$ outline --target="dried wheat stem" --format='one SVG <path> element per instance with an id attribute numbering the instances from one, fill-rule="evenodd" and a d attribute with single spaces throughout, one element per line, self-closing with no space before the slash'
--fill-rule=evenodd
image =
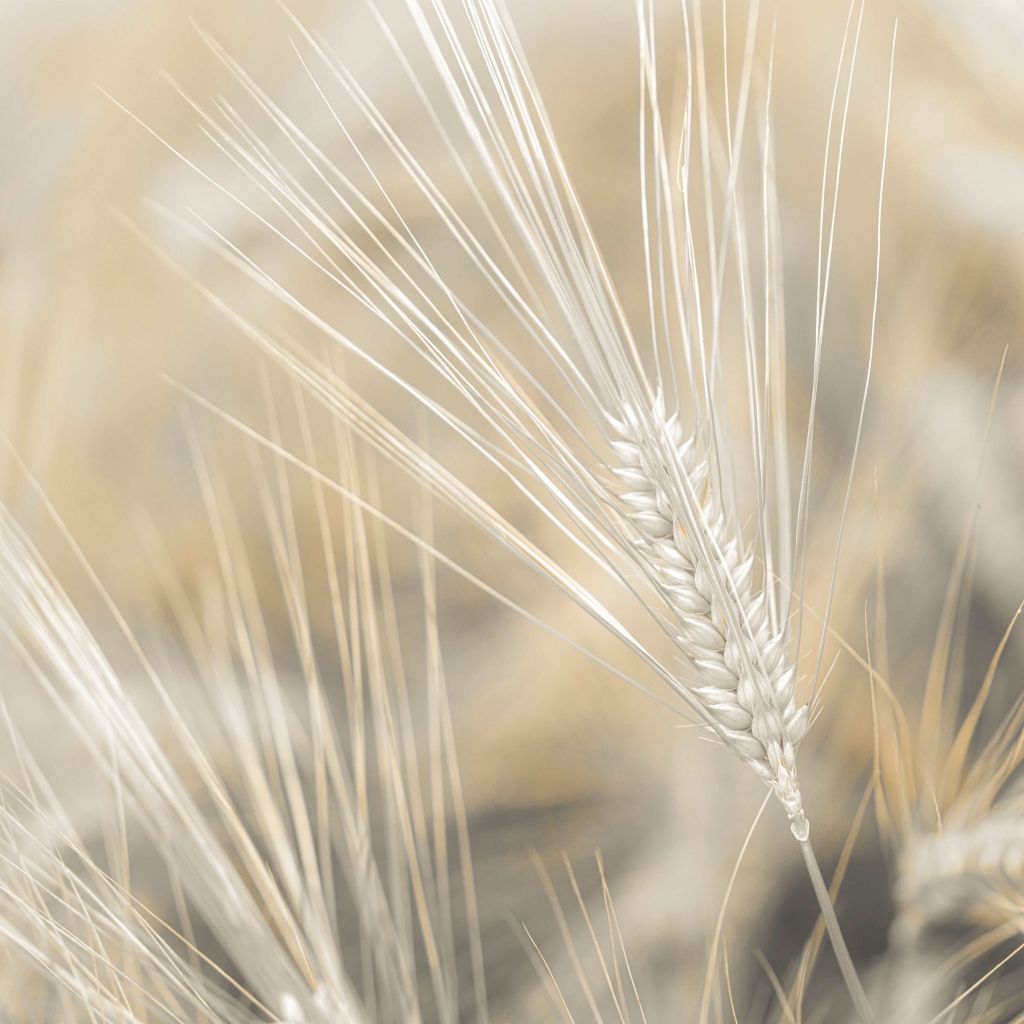
<path id="1" fill-rule="evenodd" d="M 815 855 L 809 840 L 799 841 L 805 864 L 815 892 L 838 965 L 859 1017 L 863 1024 L 871 1024 L 875 1019 L 866 995 L 857 973 L 837 919 L 828 889 L 823 878 Z"/>

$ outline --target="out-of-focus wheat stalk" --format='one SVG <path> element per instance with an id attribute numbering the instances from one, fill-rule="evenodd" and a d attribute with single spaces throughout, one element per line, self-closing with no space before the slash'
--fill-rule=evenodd
<path id="1" fill-rule="evenodd" d="M 993 702 L 1004 697 L 997 685 L 1004 655 L 1022 610 L 1015 612 L 969 702 L 965 702 L 964 654 L 975 521 L 972 509 L 948 587 L 919 708 L 904 707 L 896 697 L 890 677 L 883 572 L 878 566 L 875 659 L 868 662 L 874 697 L 877 790 L 875 804 L 881 834 L 892 844 L 896 868 L 894 891 L 896 916 L 890 931 L 888 1012 L 930 1019 L 947 998 L 953 1001 L 940 1012 L 969 1007 L 968 996 L 1019 953 L 1021 910 L 1018 876 L 1021 821 L 1015 789 L 1024 752 L 1024 702 L 1017 698 L 999 712 L 996 727 L 983 731 L 983 721 Z M 950 956 L 945 950 L 942 976 L 935 973 L 929 945 L 946 928 L 960 929 L 975 928 Z M 1011 949 L 990 967 L 982 960 L 1009 940 Z M 965 969 L 980 962 L 983 976 L 969 984 L 963 980 Z M 1011 993 L 1007 1009 L 1020 1010 Z"/>
<path id="2" fill-rule="evenodd" d="M 387 515 L 377 490 L 314 457 L 308 428 L 297 443 L 221 410 L 221 397 L 191 397 L 272 455 L 273 472 L 250 503 L 200 472 L 218 539 L 219 596 L 169 589 L 199 675 L 216 666 L 218 744 L 191 726 L 201 709 L 175 700 L 136 649 L 134 668 L 168 709 L 169 740 L 134 708 L 120 664 L 94 639 L 12 520 L 3 527 L 16 642 L 33 673 L 66 706 L 96 705 L 75 720 L 116 796 L 105 858 L 82 837 L 46 779 L 46 757 L 9 722 L 19 768 L 1 811 L 5 944 L 54 979 L 70 1019 L 77 999 L 103 1019 L 457 1019 L 488 1016 L 480 944 L 468 905 L 469 966 L 460 958 L 444 856 L 454 827 L 465 872 L 469 854 L 431 626 L 430 713 L 378 695 L 402 688 L 395 623 L 376 520 L 400 532 L 446 566 L 615 673 L 686 716 L 763 780 L 791 823 L 861 1017 L 868 1010 L 808 839 L 813 797 L 797 779 L 798 746 L 821 706 L 826 644 L 851 471 L 836 472 L 838 538 L 810 549 L 819 448 L 819 369 L 829 334 L 835 225 L 861 20 L 854 4 L 833 89 L 821 195 L 816 306 L 805 344 L 809 397 L 785 343 L 783 297 L 780 213 L 774 191 L 773 76 L 764 17 L 751 5 L 741 60 L 715 81 L 700 2 L 667 23 L 654 4 L 638 3 L 636 140 L 616 124 L 615 145 L 639 151 L 634 205 L 610 233 L 574 190 L 573 153 L 563 157 L 508 11 L 500 0 L 371 0 L 366 9 L 378 32 L 372 72 L 348 66 L 325 39 L 292 23 L 301 83 L 266 85 L 208 35 L 206 42 L 235 79 L 232 95 L 192 104 L 210 148 L 181 144 L 179 155 L 241 218 L 171 208 L 249 289 L 241 301 L 204 276 L 196 287 L 342 427 L 382 458 L 385 488 L 404 475 L 429 488 L 459 535 L 459 552 Z M 918 933 L 949 916 L 983 924 L 962 954 L 989 952 L 1019 925 L 1014 779 L 1022 724 L 1016 707 L 991 744 L 980 744 L 980 702 L 962 713 L 935 681 L 960 658 L 942 640 L 919 722 L 889 689 L 891 673 L 866 657 L 880 711 L 878 822 L 899 853 L 891 959 L 924 950 Z M 554 881 L 540 869 L 570 968 L 594 1018 L 644 1012 L 601 868 L 610 957 L 570 867 L 585 948 L 559 905 Z M 553 617 L 494 562 L 500 548 L 608 630 L 638 660 L 612 664 L 578 637 L 574 608 Z M 177 914 L 168 925 L 149 911 L 128 850 L 138 816 L 159 845 L 167 828 Z M 297 469 L 314 492 L 326 594 L 303 593 L 307 543 L 284 483 Z M 728 1015 L 729 955 L 716 928 L 699 1020 Z M 526 949 L 565 1020 L 574 1018 L 549 950 L 528 931 Z M 976 983 L 942 1011 L 951 1019 L 999 1020 Z M 349 501 L 341 555 L 321 507 L 333 490 Z M 257 512 L 268 520 L 265 551 L 244 552 L 237 522 Z M 839 749 L 798 753 L 805 785 L 814 767 L 850 771 Z M 275 565 L 280 620 L 258 606 L 260 563 Z M 324 667 L 322 640 L 308 620 L 334 617 L 340 654 Z M 228 935 L 235 889 L 245 905 L 251 941 Z M 630 225 L 641 239 L 631 269 L 612 266 Z M 832 585 L 812 595 L 807 562 L 821 562 Z M 154 124 L 146 104 L 114 87 L 114 98 Z M 427 769 L 411 739 L 421 724 L 429 734 Z M 281 306 L 280 321 L 254 310 L 267 295 Z M 721 962 L 728 1000 L 710 1005 Z M 295 664 L 277 666 L 283 629 Z M 221 922 L 213 937 L 202 935 L 204 912 Z M 325 674 L 346 691 L 340 709 Z M 884 385 L 902 402 L 902 377 Z M 794 990 L 802 999 L 807 952 Z"/>
<path id="3" fill-rule="evenodd" d="M 946 922 L 976 920 L 990 924 L 1020 923 L 1018 876 L 1021 862 L 1021 817 L 1014 786 L 1024 754 L 1024 701 L 1016 700 L 983 744 L 976 735 L 987 703 L 992 696 L 1002 658 L 1022 609 L 1015 613 L 963 718 L 957 711 L 963 683 L 954 677 L 959 658 L 955 651 L 965 641 L 951 614 L 963 582 L 955 576 L 933 657 L 929 681 L 918 722 L 913 729 L 899 710 L 895 716 L 883 715 L 891 740 L 880 748 L 882 789 L 879 810 L 886 830 L 895 841 L 899 855 L 896 895 L 899 914 L 892 930 L 896 941 L 909 944 L 923 931 Z M 891 707 L 891 696 L 881 704 Z"/>
<path id="4" fill-rule="evenodd" d="M 0 585 L 5 633 L 20 657 L 27 679 L 74 731 L 116 807 L 106 863 L 89 850 L 49 783 L 37 744 L 24 742 L 10 713 L 3 715 L 18 772 L 4 781 L 0 844 L 0 928 L 7 948 L 57 985 L 64 1019 L 315 1022 L 488 1019 L 470 850 L 437 633 L 437 604 L 431 564 L 422 562 L 424 662 L 415 718 L 403 672 L 380 529 L 352 508 L 331 515 L 323 489 L 313 488 L 320 534 L 312 546 L 326 572 L 311 577 L 292 514 L 293 485 L 272 465 L 257 481 L 256 493 L 288 613 L 294 669 L 287 669 L 280 639 L 271 647 L 231 497 L 218 485 L 218 471 L 197 455 L 221 572 L 220 587 L 208 587 L 199 605 L 169 576 L 169 597 L 208 693 L 194 705 L 160 675 L 116 608 L 106 604 L 131 666 L 117 670 L 10 513 L 0 512 Z M 163 920 L 134 886 L 131 852 L 139 825 L 165 867 L 177 918 Z M 169 733 L 159 739 L 122 677 L 142 673 Z M 317 652 L 309 604 L 319 600 L 335 626 L 335 653 Z M 335 666 L 343 687 L 324 682 L 325 663 Z M 344 477 L 355 484 L 360 475 L 352 463 Z M 424 508 L 420 524 L 429 538 L 429 512 Z"/>

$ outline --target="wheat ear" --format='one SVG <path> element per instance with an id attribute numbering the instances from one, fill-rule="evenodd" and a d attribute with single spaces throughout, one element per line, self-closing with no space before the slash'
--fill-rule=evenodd
<path id="1" fill-rule="evenodd" d="M 795 698 L 796 667 L 790 660 L 787 632 L 770 621 L 766 592 L 753 592 L 754 559 L 740 536 L 731 529 L 710 480 L 711 460 L 696 436 L 686 438 L 677 416 L 665 417 L 663 402 L 656 401 L 651 419 L 660 443 L 649 444 L 635 416 L 611 421 L 620 439 L 612 444 L 621 464 L 613 470 L 625 488 L 620 498 L 639 534 L 638 543 L 653 576 L 674 615 L 674 641 L 705 682 L 692 690 L 717 728 L 715 733 L 770 787 L 787 814 L 794 837 L 803 843 L 810 836 L 796 772 L 795 751 L 808 726 L 810 704 L 797 705 Z M 680 514 L 662 482 L 675 476 L 682 485 L 688 514 Z"/>
<path id="2" fill-rule="evenodd" d="M 753 589 L 754 558 L 726 513 L 712 479 L 712 456 L 696 435 L 687 438 L 676 416 L 666 417 L 660 394 L 646 419 L 629 410 L 622 420 L 610 419 L 619 439 L 611 443 L 621 463 L 613 469 L 623 486 L 621 501 L 638 534 L 637 547 L 673 615 L 675 644 L 704 681 L 691 689 L 716 735 L 769 786 L 787 814 L 793 836 L 798 841 L 843 976 L 860 1019 L 870 1022 L 874 1017 L 850 955 L 812 847 L 797 774 L 795 753 L 809 723 L 810 704 L 798 705 L 795 696 L 796 670 L 786 629 L 770 614 L 768 589 Z"/>

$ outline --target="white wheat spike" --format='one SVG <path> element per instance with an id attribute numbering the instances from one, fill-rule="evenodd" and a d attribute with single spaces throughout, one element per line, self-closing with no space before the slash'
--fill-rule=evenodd
<path id="1" fill-rule="evenodd" d="M 795 751 L 808 726 L 809 704 L 797 705 L 795 695 L 796 671 L 786 630 L 772 623 L 765 592 L 753 589 L 754 558 L 740 537 L 730 531 L 728 518 L 715 497 L 709 456 L 696 437 L 685 437 L 677 416 L 666 418 L 659 395 L 653 420 L 657 444 L 650 444 L 637 417 L 628 410 L 623 420 L 611 420 L 620 440 L 612 444 L 621 464 L 613 470 L 625 488 L 620 498 L 641 535 L 635 548 L 653 573 L 674 614 L 675 642 L 706 682 L 693 691 L 720 727 L 719 735 L 769 785 L 785 809 L 798 840 L 809 834 L 796 775 Z M 683 486 L 683 500 L 670 498 L 672 486 Z"/>

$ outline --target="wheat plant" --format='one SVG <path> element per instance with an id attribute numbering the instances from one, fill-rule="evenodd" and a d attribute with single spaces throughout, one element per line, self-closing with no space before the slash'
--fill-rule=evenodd
<path id="1" fill-rule="evenodd" d="M 631 325 L 578 199 L 507 11 L 489 0 L 453 8 L 409 1 L 409 40 L 400 40 L 382 11 L 368 5 L 409 84 L 484 217 L 481 232 L 469 226 L 357 80 L 323 43 L 294 23 L 309 80 L 365 171 L 366 182 L 322 149 L 214 40 L 210 48 L 233 70 L 261 122 L 228 107 L 200 112 L 205 132 L 256 199 L 223 190 L 422 360 L 452 397 L 446 403 L 377 358 L 373 336 L 354 337 L 289 291 L 271 272 L 200 221 L 200 228 L 225 258 L 348 352 L 378 369 L 509 483 L 565 538 L 560 541 L 637 599 L 671 643 L 670 660 L 626 629 L 599 596 L 476 491 L 358 397 L 339 375 L 284 346 L 236 314 L 229 314 L 350 428 L 561 589 L 620 638 L 672 692 L 687 715 L 752 769 L 780 802 L 802 851 L 845 980 L 863 1020 L 871 1018 L 812 850 L 795 761 L 821 681 L 824 630 L 806 684 L 811 698 L 798 701 L 805 538 L 810 513 L 816 389 L 811 392 L 799 484 L 791 485 L 785 351 L 770 138 L 771 67 L 755 89 L 755 54 L 763 33 L 756 4 L 750 9 L 739 95 L 724 127 L 714 121 L 704 72 L 702 10 L 684 4 L 677 29 L 683 42 L 685 85 L 675 96 L 683 128 L 667 135 L 653 7 L 637 7 L 637 58 L 640 71 L 639 202 L 647 319 Z M 834 217 L 842 169 L 843 112 L 849 103 L 860 23 L 852 11 L 837 73 L 823 179 L 813 380 L 824 348 Z M 403 217 L 397 192 L 412 189 L 431 208 L 449 248 L 464 257 L 464 277 L 438 269 L 441 258 Z M 505 307 L 504 328 L 478 316 L 462 282 L 476 278 Z M 729 409 L 726 369 L 741 375 L 746 407 Z M 755 173 L 754 213 L 740 186 L 745 163 Z M 756 160 L 747 157 L 750 133 L 761 134 Z"/>

